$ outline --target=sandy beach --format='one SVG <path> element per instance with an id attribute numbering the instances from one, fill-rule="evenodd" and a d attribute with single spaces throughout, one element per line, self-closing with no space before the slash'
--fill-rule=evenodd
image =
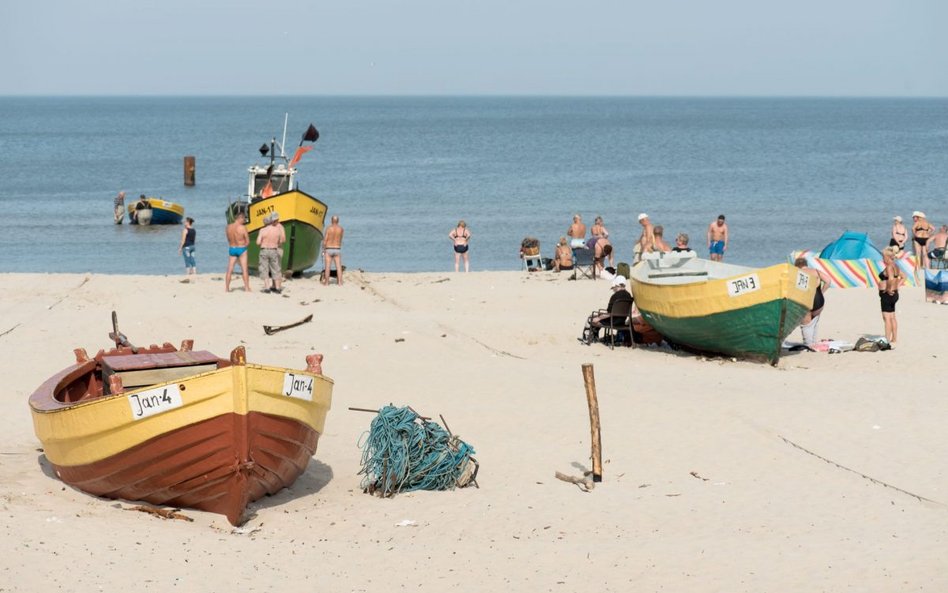
<path id="1" fill-rule="evenodd" d="M 948 308 L 925 303 L 923 289 L 905 288 L 897 308 L 901 336 L 896 351 L 869 353 L 791 353 L 776 366 L 673 352 L 663 348 L 631 349 L 581 345 L 577 340 L 588 312 L 607 304 L 608 281 L 568 281 L 568 274 L 511 272 L 388 274 L 351 272 L 344 286 L 321 286 L 316 278 L 290 280 L 281 296 L 258 293 L 224 292 L 222 274 L 202 274 L 189 285 L 176 276 L 123 276 L 68 274 L 4 274 L 0 286 L 0 329 L 5 385 L 0 403 L 0 591 L 485 591 L 948 591 L 944 554 L 948 540 L 948 391 Z M 222 356 L 244 344 L 249 361 L 303 369 L 305 355 L 322 351 L 324 373 L 335 380 L 334 401 L 316 456 L 294 487 L 251 505 L 256 516 L 236 530 L 221 516 L 184 509 L 192 523 L 127 510 L 130 503 L 95 498 L 66 486 L 52 476 L 33 431 L 27 399 L 43 380 L 74 361 L 72 348 L 108 348 L 111 310 L 132 343 L 177 343 L 186 338 Z M 385 500 L 362 493 L 359 443 L 373 416 L 347 407 L 376 408 L 390 402 L 443 418 L 478 451 L 480 488 L 404 494 Z M 851 341 L 884 329 L 874 290 L 829 290 L 819 335 Z M 602 421 L 604 480 L 590 493 L 554 478 L 555 471 L 576 475 L 589 468 L 589 419 L 580 365 L 593 363 Z M 268 337 L 261 326 L 291 323 L 312 313 L 314 322 Z"/>

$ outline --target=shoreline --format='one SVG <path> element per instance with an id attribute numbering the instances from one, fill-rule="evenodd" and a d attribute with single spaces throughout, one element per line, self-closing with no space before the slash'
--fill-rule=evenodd
<path id="1" fill-rule="evenodd" d="M 894 351 L 869 353 L 788 353 L 776 366 L 648 348 L 632 349 L 581 345 L 577 340 L 588 312 L 606 305 L 609 283 L 567 279 L 569 273 L 485 272 L 351 273 L 343 286 L 322 286 L 316 277 L 289 281 L 280 296 L 255 292 L 244 295 L 224 294 L 222 273 L 201 273 L 194 284 L 182 284 L 178 275 L 0 273 L 0 343 L 7 351 L 7 386 L 0 404 L 2 540 L 0 570 L 9 591 L 121 589 L 214 591 L 272 582 L 346 590 L 418 588 L 422 580 L 463 592 L 498 586 L 526 591 L 605 589 L 720 591 L 839 590 L 858 582 L 866 591 L 945 590 L 948 580 L 936 551 L 948 540 L 942 516 L 948 503 L 948 444 L 943 437 L 948 402 L 944 395 L 943 336 L 948 335 L 948 308 L 925 303 L 923 288 L 904 288 L 898 306 L 900 344 Z M 124 511 L 133 504 L 94 498 L 65 486 L 49 472 L 32 429 L 26 398 L 48 377 L 73 361 L 72 348 L 107 348 L 112 309 L 132 344 L 195 339 L 195 347 L 222 355 L 243 344 L 249 361 L 295 368 L 312 352 L 324 353 L 323 372 L 335 381 L 334 401 L 314 459 L 293 487 L 251 505 L 257 516 L 233 530 L 223 517 L 184 509 L 191 523 Z M 409 405 L 427 415 L 443 415 L 453 431 L 475 448 L 481 467 L 477 489 L 401 494 L 385 501 L 360 492 L 360 439 L 374 416 L 346 408 L 388 405 Z M 877 295 L 869 289 L 830 289 L 819 337 L 846 339 L 883 332 Z M 554 478 L 555 471 L 576 475 L 589 466 L 589 421 L 580 366 L 593 362 L 602 423 L 603 481 L 589 494 Z M 314 321 L 269 337 L 261 326 L 295 322 L 310 313 Z"/>

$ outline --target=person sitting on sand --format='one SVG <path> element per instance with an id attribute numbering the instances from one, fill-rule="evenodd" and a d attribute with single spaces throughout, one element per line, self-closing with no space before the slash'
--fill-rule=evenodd
<path id="1" fill-rule="evenodd" d="M 690 252 L 695 252 L 689 246 L 689 235 L 685 233 L 679 233 L 676 239 L 676 246 L 670 251 L 679 253 Z"/>
<path id="2" fill-rule="evenodd" d="M 573 252 L 566 237 L 561 237 L 557 245 L 554 256 L 553 271 L 558 272 L 562 270 L 571 270 L 574 268 L 573 261 Z"/>

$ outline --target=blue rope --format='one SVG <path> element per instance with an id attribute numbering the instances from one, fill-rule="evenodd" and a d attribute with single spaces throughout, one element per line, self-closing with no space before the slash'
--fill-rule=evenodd
<path id="1" fill-rule="evenodd" d="M 418 490 L 443 490 L 454 489 L 470 463 L 478 464 L 472 457 L 475 452 L 471 446 L 450 434 L 435 422 L 422 420 L 408 407 L 397 408 L 391 405 L 382 408 L 372 422 L 367 436 L 360 446 L 363 450 L 360 474 L 364 475 L 361 485 L 363 489 L 387 497 L 397 493 Z"/>

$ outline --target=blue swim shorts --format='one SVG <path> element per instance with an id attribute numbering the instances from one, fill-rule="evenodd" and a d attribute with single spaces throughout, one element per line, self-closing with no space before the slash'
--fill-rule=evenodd
<path id="1" fill-rule="evenodd" d="M 709 248 L 710 254 L 715 255 L 713 254 L 724 255 L 724 241 L 712 241 Z"/>
<path id="2" fill-rule="evenodd" d="M 242 255 L 247 249 L 246 245 L 245 247 L 229 247 L 229 255 L 233 257 L 238 257 Z"/>

